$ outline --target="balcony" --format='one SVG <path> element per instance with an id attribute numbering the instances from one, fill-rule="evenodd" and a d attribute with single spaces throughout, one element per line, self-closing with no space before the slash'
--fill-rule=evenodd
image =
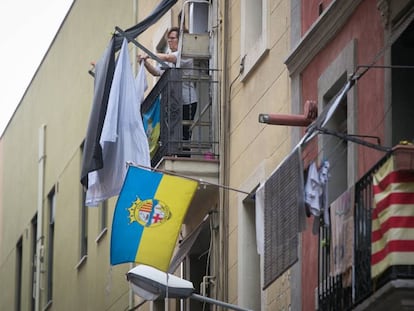
<path id="1" fill-rule="evenodd" d="M 353 262 L 350 282 L 344 282 L 347 274 L 332 275 L 331 260 L 332 253 L 330 249 L 331 235 L 331 227 L 320 226 L 319 245 L 319 276 L 317 293 L 318 301 L 318 310 L 414 310 L 414 256 L 409 257 L 401 264 L 399 259 L 409 253 L 393 253 L 391 263 L 373 278 L 372 273 L 372 258 L 371 253 L 374 248 L 372 241 L 373 231 L 372 219 L 375 203 L 374 196 L 373 177 L 387 161 L 391 156 L 393 163 L 393 171 L 405 171 L 405 176 L 414 177 L 414 148 L 410 146 L 397 146 L 393 151 L 382 159 L 355 184 L 354 225 Z M 414 229 L 412 225 L 407 225 L 398 229 L 400 242 L 407 243 L 407 239 L 401 237 L 409 235 L 409 231 Z M 389 209 L 388 215 L 389 219 L 394 217 L 398 218 L 401 207 Z M 410 199 L 414 192 L 401 190 Z M 385 237 L 388 231 L 381 224 L 381 231 Z M 413 207 L 408 205 L 408 211 L 414 216 Z M 385 245 L 384 250 L 389 251 L 388 247 L 391 243 Z"/>
<path id="2" fill-rule="evenodd" d="M 206 182 L 196 193 L 187 215 L 186 224 L 190 223 L 195 224 L 199 222 L 213 205 L 213 201 L 218 197 L 218 187 L 210 184 L 218 184 L 219 164 L 217 122 L 217 114 L 214 94 L 218 94 L 217 90 L 218 84 L 212 77 L 212 70 L 197 68 L 189 70 L 185 69 L 172 68 L 165 71 L 151 91 L 146 97 L 141 107 L 143 117 L 159 102 L 160 106 L 159 113 L 159 135 L 151 147 L 151 166 L 160 170 L 164 170 L 174 174 L 185 176 Z M 193 83 L 196 89 L 198 102 L 194 120 L 183 120 L 182 114 L 183 106 L 182 102 L 183 92 L 183 86 L 187 83 Z M 183 139 L 183 126 L 190 128 L 191 136 L 189 140 Z"/>

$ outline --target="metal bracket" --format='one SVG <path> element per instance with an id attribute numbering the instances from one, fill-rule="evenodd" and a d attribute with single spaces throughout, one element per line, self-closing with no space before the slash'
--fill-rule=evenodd
<path id="1" fill-rule="evenodd" d="M 115 29 L 117 32 L 128 40 L 128 42 L 131 42 L 146 53 L 153 59 L 158 62 L 161 66 L 161 69 L 165 70 L 166 69 L 170 68 L 170 66 L 158 57 L 152 52 L 133 38 L 128 35 L 128 34 L 118 27 L 116 25 Z"/>

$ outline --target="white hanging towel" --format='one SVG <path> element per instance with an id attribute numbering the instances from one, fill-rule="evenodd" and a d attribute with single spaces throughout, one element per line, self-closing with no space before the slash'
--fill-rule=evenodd
<path id="1" fill-rule="evenodd" d="M 148 87 L 147 79 L 146 76 L 145 71 L 145 67 L 143 63 L 139 66 L 138 72 L 135 79 L 135 85 L 138 98 L 139 105 L 141 105 L 144 100 L 144 94 Z"/>
<path id="2" fill-rule="evenodd" d="M 145 86 L 136 87 L 136 81 L 144 81 L 142 77 L 135 79 L 132 70 L 128 49 L 128 44 L 126 39 L 124 39 L 115 70 L 109 97 L 107 110 L 100 140 L 100 145 L 102 146 L 104 167 L 100 170 L 89 173 L 88 177 L 89 181 L 85 204 L 88 206 L 95 206 L 101 202 L 111 197 L 119 194 L 121 188 L 126 174 L 127 168 L 126 163 L 129 162 L 146 166 L 150 166 L 150 158 L 148 142 L 144 131 L 140 109 L 141 103 Z M 144 71 L 140 70 L 144 75 Z"/>
<path id="3" fill-rule="evenodd" d="M 321 186 L 322 192 L 321 199 L 321 203 L 323 211 L 324 223 L 325 226 L 329 226 L 330 222 L 329 212 L 328 195 L 328 191 L 329 171 L 330 165 L 329 161 L 326 160 L 322 162 L 321 167 L 319 171 L 319 178 Z"/>
<path id="4" fill-rule="evenodd" d="M 308 204 L 311 212 L 314 216 L 320 216 L 320 197 L 322 193 L 322 189 L 318 173 L 315 162 L 312 162 L 309 167 L 307 181 L 305 187 L 305 204 Z"/>

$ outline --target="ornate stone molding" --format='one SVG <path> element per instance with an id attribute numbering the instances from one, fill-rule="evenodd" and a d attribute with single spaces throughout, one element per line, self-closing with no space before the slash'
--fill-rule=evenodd
<path id="1" fill-rule="evenodd" d="M 288 57 L 285 62 L 289 70 L 290 76 L 293 76 L 300 73 L 318 53 L 322 50 L 344 25 L 362 0 L 351 0 L 341 1 L 337 0 L 332 2 L 329 6 L 315 23 L 302 38 L 301 40 Z M 292 23 L 296 23 L 299 21 L 292 21 Z"/>

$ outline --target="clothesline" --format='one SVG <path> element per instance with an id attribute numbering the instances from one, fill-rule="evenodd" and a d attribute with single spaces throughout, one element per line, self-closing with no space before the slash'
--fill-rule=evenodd
<path id="1" fill-rule="evenodd" d="M 388 152 L 392 150 L 392 148 L 391 147 L 383 146 L 378 144 L 374 144 L 355 137 L 355 135 L 349 135 L 334 131 L 332 131 L 326 128 L 321 127 L 317 127 L 314 129 L 324 134 L 331 135 L 335 136 L 341 139 L 350 141 L 371 148 L 381 151 Z"/>
<path id="2" fill-rule="evenodd" d="M 151 167 L 133 163 L 127 163 L 127 166 L 131 166 L 130 165 L 150 170 L 158 172 L 165 174 L 169 174 L 170 175 L 184 178 L 199 182 L 201 184 L 209 185 L 214 186 L 228 190 L 234 191 L 248 195 L 252 194 L 251 193 L 239 189 L 224 185 L 216 183 L 210 182 L 204 180 L 191 177 L 177 173 L 170 171 Z"/>

